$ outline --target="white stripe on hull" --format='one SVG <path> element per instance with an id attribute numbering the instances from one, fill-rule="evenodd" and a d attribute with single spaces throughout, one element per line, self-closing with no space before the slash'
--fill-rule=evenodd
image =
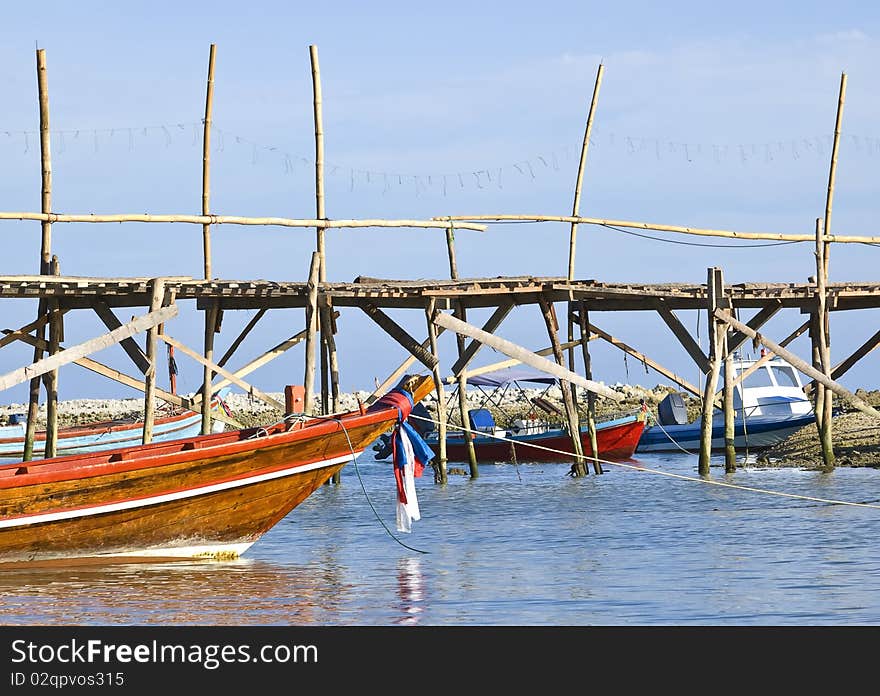
<path id="1" fill-rule="evenodd" d="M 11 528 L 56 521 L 73 519 L 119 511 L 141 508 L 195 497 L 225 490 L 233 489 L 331 466 L 354 459 L 351 454 L 347 454 L 309 464 L 294 466 L 277 471 L 195 488 L 133 500 L 124 501 L 77 509 L 31 515 L 9 519 L 0 520 L 0 529 Z M 362 450 L 353 454 L 355 458 L 361 454 Z"/>
<path id="2" fill-rule="evenodd" d="M 93 557 L 99 558 L 124 557 L 167 557 L 201 559 L 221 558 L 226 559 L 237 558 L 241 556 L 253 545 L 253 542 L 221 543 L 174 547 L 162 547 L 106 554 L 99 554 Z"/>

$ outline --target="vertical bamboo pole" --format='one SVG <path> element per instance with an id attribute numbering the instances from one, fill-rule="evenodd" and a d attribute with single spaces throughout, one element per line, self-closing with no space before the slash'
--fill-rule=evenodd
<path id="1" fill-rule="evenodd" d="M 447 452 L 446 439 L 447 435 L 446 420 L 446 397 L 440 368 L 436 326 L 432 321 L 435 310 L 435 300 L 431 297 L 425 311 L 431 356 L 439 360 L 433 369 L 433 375 L 437 397 L 438 443 L 437 463 L 435 475 L 435 483 L 447 484 Z"/>
<path id="2" fill-rule="evenodd" d="M 307 329 L 305 355 L 304 390 L 304 401 L 303 410 L 305 414 L 313 415 L 313 400 L 314 396 L 316 339 L 318 320 L 317 301 L 320 267 L 320 254 L 316 250 L 312 256 L 308 284 L 308 305 L 306 309 L 306 323 Z"/>
<path id="3" fill-rule="evenodd" d="M 215 44 L 210 45 L 205 108 L 205 115 L 203 125 L 202 200 L 202 215 L 210 215 L 210 140 L 212 120 L 215 55 Z M 202 397 L 202 434 L 209 434 L 211 430 L 211 411 L 213 371 L 205 364 L 203 372 Z M 204 353 L 206 360 L 213 361 L 213 349 L 218 307 L 213 305 L 205 310 Z M 203 224 L 203 235 L 204 278 L 209 281 L 212 276 L 212 260 L 210 230 L 210 224 Z"/>
<path id="4" fill-rule="evenodd" d="M 733 473 L 736 469 L 735 428 L 735 422 L 733 374 L 733 362 L 732 355 L 729 349 L 728 334 L 726 327 L 723 333 L 721 347 L 723 352 L 724 370 L 723 403 L 724 425 L 725 467 L 726 473 Z"/>
<path id="5" fill-rule="evenodd" d="M 588 309 L 586 301 L 580 301 L 579 308 L 579 318 L 582 350 L 586 379 L 592 380 L 591 356 L 589 350 L 589 342 L 590 338 Z M 587 391 L 587 423 L 593 457 L 593 469 L 596 474 L 602 473 L 601 465 L 598 460 L 598 447 L 595 423 L 595 404 L 596 396 L 593 392 Z"/>
<path id="6" fill-rule="evenodd" d="M 58 370 L 53 370 L 44 375 L 46 392 L 47 418 L 44 457 L 49 458 L 56 456 L 57 450 L 58 416 L 57 408 L 58 398 Z M 49 301 L 47 305 L 52 317 L 49 324 L 49 356 L 54 355 L 59 352 L 59 345 L 62 339 L 62 323 L 59 300 L 55 299 Z M 53 255 L 50 264 L 50 275 L 60 275 L 60 266 L 57 256 Z"/>
<path id="7" fill-rule="evenodd" d="M 580 202 L 585 168 L 589 146 L 591 133 L 604 67 L 601 63 L 598 68 L 584 134 L 575 187 L 572 211 L 572 217 L 580 216 Z M 577 223 L 571 223 L 568 269 L 567 278 L 569 282 L 573 281 L 575 273 L 575 262 L 577 227 Z M 567 314 L 568 342 L 572 344 L 574 331 L 573 321 L 569 310 Z M 575 372 L 575 351 L 573 347 L 568 350 L 569 369 Z M 574 384 L 569 384 L 573 403 L 577 403 L 576 390 Z M 599 464 L 594 458 L 594 467 Z M 597 455 L 594 449 L 594 457 Z M 577 417 L 577 410 L 574 415 Z"/>
<path id="8" fill-rule="evenodd" d="M 707 276 L 707 295 L 709 354 L 709 371 L 706 376 L 702 407 L 700 445 L 698 469 L 700 474 L 705 475 L 709 474 L 712 445 L 712 440 L 714 401 L 721 365 L 722 356 L 721 339 L 723 328 L 719 326 L 719 321 L 715 318 L 714 311 L 719 306 L 723 291 L 723 277 L 719 268 L 709 268 Z"/>
<path id="9" fill-rule="evenodd" d="M 467 399 L 466 395 L 467 381 L 465 376 L 460 373 L 457 379 L 459 409 L 462 426 L 462 434 L 467 452 L 471 478 L 478 478 L 479 472 L 469 423 Z M 458 280 L 457 262 L 454 241 L 454 227 L 451 221 L 446 231 L 447 248 L 450 272 L 450 277 L 454 280 Z M 466 311 L 463 303 L 458 301 L 453 315 L 466 322 Z M 465 340 L 463 336 L 456 334 L 457 351 L 459 358 L 465 353 Z"/>
<path id="10" fill-rule="evenodd" d="M 580 216 L 579 209 L 583 179 L 594 115 L 603 73 L 605 67 L 600 63 L 598 69 L 588 116 L 581 153 L 575 189 L 572 217 Z M 571 223 L 568 271 L 568 280 L 574 279 L 577 223 Z"/>
<path id="11" fill-rule="evenodd" d="M 817 307 L 813 324 L 815 330 L 814 345 L 818 354 L 820 369 L 830 380 L 831 374 L 830 351 L 828 335 L 829 323 L 827 304 L 827 272 L 826 257 L 827 245 L 822 238 L 823 227 L 821 220 L 816 219 L 816 299 Z M 832 469 L 835 465 L 833 443 L 831 410 L 832 402 L 832 392 L 816 382 L 816 405 L 814 409 L 819 433 L 820 443 L 825 469 Z"/>
<path id="12" fill-rule="evenodd" d="M 45 213 L 51 212 L 52 173 L 51 168 L 49 117 L 49 103 L 45 51 L 38 48 L 36 52 L 39 111 L 41 155 L 41 210 Z M 23 457 L 24 462 L 32 459 L 38 413 L 41 378 L 36 377 L 30 380 L 29 400 Z M 42 221 L 40 273 L 46 275 L 49 271 L 51 252 L 51 223 Z M 48 310 L 46 300 L 40 300 L 38 304 L 38 316 L 42 316 Z M 33 362 L 42 359 L 43 350 L 35 346 Z M 42 341 L 45 336 L 45 328 L 41 326 L 37 331 L 36 338 Z"/>
<path id="13" fill-rule="evenodd" d="M 155 411 L 155 396 L 157 377 L 157 327 L 153 326 L 148 330 L 146 340 L 146 357 L 149 364 L 148 372 L 145 376 L 144 405 L 144 423 L 142 437 L 142 444 L 149 444 L 152 440 Z M 163 304 L 165 293 L 165 281 L 161 278 L 152 279 L 152 291 L 150 307 L 151 312 L 157 311 Z"/>
<path id="14" fill-rule="evenodd" d="M 577 476 L 583 476 L 587 474 L 587 470 L 584 459 L 582 443 L 580 437 L 580 431 L 571 392 L 565 382 L 560 381 L 564 407 L 573 449 L 574 461 L 572 472 Z M 556 362 L 559 366 L 564 366 L 565 362 L 558 336 L 558 326 L 552 306 L 542 293 L 538 298 L 542 314 L 544 318 Z"/>
<path id="15" fill-rule="evenodd" d="M 830 350 L 830 323 L 826 297 L 830 251 L 830 243 L 822 241 L 821 247 L 816 250 L 822 257 L 817 256 L 817 296 L 821 303 L 818 313 L 819 347 L 823 373 L 829 378 L 832 370 Z M 838 103 L 836 115 L 824 219 L 824 236 L 830 235 L 832 230 L 831 222 L 833 197 L 836 175 L 842 119 L 844 109 L 847 79 L 846 73 L 841 73 Z M 822 401 L 821 432 L 820 437 L 822 444 L 823 457 L 826 468 L 832 468 L 835 463 L 833 451 L 832 424 L 832 416 L 833 398 L 830 390 L 826 390 Z"/>

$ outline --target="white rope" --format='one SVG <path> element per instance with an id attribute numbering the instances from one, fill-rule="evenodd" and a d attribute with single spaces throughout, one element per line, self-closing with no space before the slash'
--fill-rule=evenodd
<path id="1" fill-rule="evenodd" d="M 639 465 L 634 465 L 602 459 L 597 457 L 576 454 L 539 445 L 528 443 L 528 447 L 540 449 L 576 458 L 580 457 L 588 461 L 596 460 L 602 463 L 647 473 L 655 474 L 697 483 L 777 496 L 828 504 L 880 509 L 880 505 L 821 498 L 781 492 L 706 479 L 653 469 Z M 516 440 L 488 433 L 481 433 L 481 435 L 504 441 L 522 444 Z M 438 421 L 432 419 L 411 415 L 409 417 L 439 425 Z M 457 426 L 447 424 L 447 427 L 464 430 Z"/>

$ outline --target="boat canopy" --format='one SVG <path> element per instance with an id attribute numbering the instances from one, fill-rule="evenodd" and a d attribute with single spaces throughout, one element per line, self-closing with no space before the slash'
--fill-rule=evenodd
<path id="1" fill-rule="evenodd" d="M 526 367 L 510 367 L 468 377 L 466 383 L 476 386 L 498 387 L 515 382 L 526 382 L 550 385 L 556 383 L 557 378 L 544 372 Z"/>

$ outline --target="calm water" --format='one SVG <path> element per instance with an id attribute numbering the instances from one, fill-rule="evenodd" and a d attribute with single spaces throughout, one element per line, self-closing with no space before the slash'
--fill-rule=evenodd
<path id="1" fill-rule="evenodd" d="M 126 565 L 87 569 L 0 572 L 0 622 L 7 625 L 175 625 L 819 625 L 880 625 L 880 470 L 841 468 L 830 474 L 791 469 L 741 469 L 729 476 L 714 465 L 710 479 L 803 496 L 875 504 L 878 509 L 827 504 L 720 487 L 607 465 L 607 474 L 571 480 L 566 464 L 481 465 L 479 479 L 451 474 L 447 487 L 435 485 L 428 470 L 417 486 L 422 515 L 409 535 L 394 530 L 394 482 L 388 463 L 373 461 L 369 450 L 360 463 L 345 468 L 340 486 L 325 486 L 256 543 L 242 560 L 221 563 Z M 642 454 L 637 461 L 644 467 L 696 477 L 694 456 Z M 373 507 L 393 535 L 420 554 L 399 544 L 379 522 Z"/>

